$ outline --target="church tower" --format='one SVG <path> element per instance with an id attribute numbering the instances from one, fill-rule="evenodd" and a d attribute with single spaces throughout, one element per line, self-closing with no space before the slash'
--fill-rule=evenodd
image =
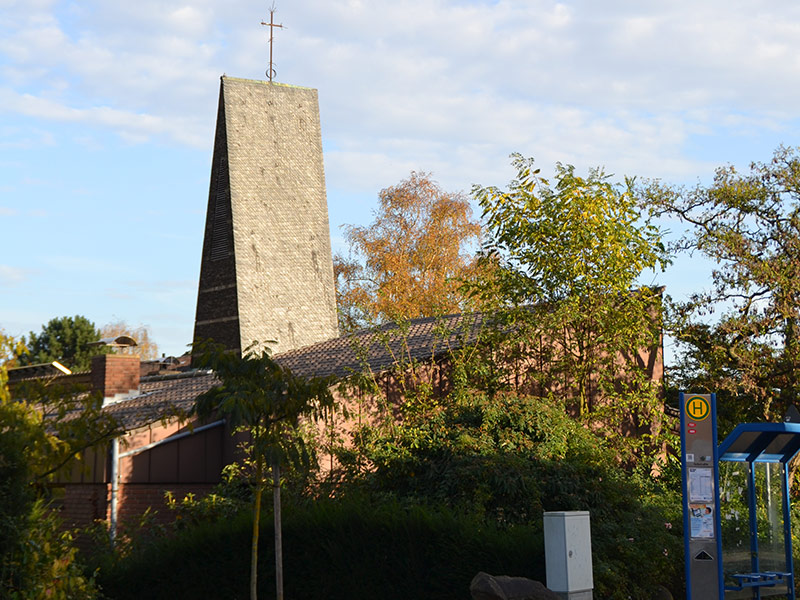
<path id="1" fill-rule="evenodd" d="M 317 90 L 269 82 L 222 77 L 221 84 L 194 332 L 194 341 L 210 338 L 238 352 L 255 341 L 267 343 L 275 354 L 338 336 L 338 331 Z"/>

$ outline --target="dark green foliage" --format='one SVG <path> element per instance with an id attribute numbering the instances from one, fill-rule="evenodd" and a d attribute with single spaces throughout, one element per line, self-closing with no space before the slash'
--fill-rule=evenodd
<path id="1" fill-rule="evenodd" d="M 353 487 L 376 498 L 397 498 L 407 505 L 445 505 L 458 512 L 511 531 L 520 526 L 540 529 L 542 511 L 589 510 L 592 521 L 597 597 L 614 598 L 640 597 L 650 585 L 663 584 L 679 592 L 682 547 L 679 491 L 671 465 L 665 468 L 665 486 L 651 479 L 648 473 L 629 473 L 620 467 L 615 454 L 597 437 L 565 413 L 556 401 L 502 394 L 492 398 L 464 396 L 442 410 L 416 419 L 412 415 L 386 433 L 368 427 L 357 433 L 358 450 L 341 456 L 348 470 L 343 488 L 336 493 L 346 495 Z M 648 566 L 648 577 L 642 577 L 638 567 L 645 556 Z"/>
<path id="2" fill-rule="evenodd" d="M 788 406 L 800 402 L 800 234 L 800 151 L 780 146 L 767 163 L 753 162 L 748 172 L 741 172 L 731 166 L 717 169 L 712 185 L 687 189 L 651 184 L 647 189 L 649 204 L 689 225 L 689 232 L 674 245 L 677 251 L 697 253 L 715 262 L 709 287 L 696 291 L 689 300 L 674 305 L 668 323 L 682 351 L 675 369 L 674 385 L 695 391 L 724 393 L 738 420 L 781 420 Z"/>
<path id="3" fill-rule="evenodd" d="M 427 502 L 445 503 L 454 508 L 483 512 L 491 519 L 511 523 L 524 521 L 541 507 L 537 482 L 541 465 L 560 460 L 583 462 L 589 466 L 613 463 L 614 458 L 591 433 L 567 416 L 563 408 L 538 398 L 499 395 L 491 399 L 485 396 L 465 396 L 440 410 L 416 415 L 406 413 L 404 421 L 384 431 L 367 426 L 355 433 L 355 449 L 340 451 L 340 460 L 347 470 L 346 481 L 359 483 L 369 489 Z"/>
<path id="4" fill-rule="evenodd" d="M 407 508 L 395 502 L 380 504 L 364 499 L 314 501 L 286 511 L 283 524 L 284 540 L 286 595 L 297 600 L 345 600 L 379 598 L 388 600 L 469 598 L 469 581 L 480 570 L 498 574 L 507 573 L 544 580 L 541 530 L 520 526 L 512 531 L 502 531 L 470 518 L 456 516 L 446 511 L 421 508 Z M 247 597 L 248 549 L 251 522 L 246 514 L 237 519 L 205 525 L 187 531 L 134 560 L 123 562 L 116 568 L 99 574 L 99 582 L 105 594 L 113 600 L 148 598 L 153 600 L 189 597 L 221 600 Z M 274 597 L 274 582 L 268 575 L 272 549 L 265 548 L 260 560 L 264 576 L 259 582 L 259 594 L 266 598 Z M 272 536 L 269 518 L 263 518 L 262 535 Z"/>
<path id="5" fill-rule="evenodd" d="M 72 370 L 77 371 L 89 370 L 91 363 L 91 358 L 96 355 L 109 352 L 108 348 L 86 345 L 100 339 L 100 333 L 92 322 L 85 317 L 78 315 L 72 317 L 66 316 L 52 319 L 42 327 L 42 331 L 38 334 L 31 331 L 25 342 L 28 352 L 20 357 L 20 365 L 27 365 L 57 361 Z"/>
<path id="6" fill-rule="evenodd" d="M 286 510 L 283 523 L 286 596 L 298 600 L 323 598 L 327 600 L 380 598 L 388 600 L 469 598 L 469 582 L 478 571 L 521 576 L 545 582 L 544 546 L 540 515 L 529 524 L 500 528 L 475 517 L 446 510 L 356 495 L 344 499 L 311 501 Z M 237 518 L 192 527 L 100 572 L 97 579 L 104 593 L 112 600 L 147 598 L 154 600 L 188 597 L 226 600 L 247 597 L 248 547 L 251 519 L 244 513 Z M 636 499 L 611 499 L 618 506 L 635 507 L 624 512 L 607 511 L 605 517 L 592 513 L 595 586 L 595 597 L 607 599 L 648 598 L 650 589 L 659 582 L 680 595 L 682 558 L 679 521 L 664 521 L 664 508 L 653 504 L 636 508 Z M 580 475 L 572 483 L 567 478 L 546 488 L 566 499 L 583 495 L 589 482 Z M 273 557 L 271 548 L 265 548 L 259 559 L 264 576 L 259 582 L 259 594 L 266 598 L 274 598 L 274 582 L 268 574 Z M 261 536 L 272 536 L 271 520 L 264 514 Z M 584 506 L 576 500 L 568 509 Z"/>
<path id="7" fill-rule="evenodd" d="M 31 477 L 30 467 L 26 459 L 26 445 L 30 440 L 32 424 L 23 411 L 0 400 L 0 590 L 6 589 L 14 575 L 13 571 L 16 560 L 15 556 L 25 535 L 28 522 L 27 517 L 35 496 L 29 484 Z"/>
<path id="8" fill-rule="evenodd" d="M 21 520 L 23 536 L 14 547 L 3 552 L 3 579 L 0 583 L 0 597 L 10 600 L 38 600 L 44 598 L 56 598 L 60 600 L 90 600 L 98 595 L 93 578 L 85 575 L 79 562 L 71 533 L 63 530 L 56 514 L 40 499 L 30 505 Z"/>
<path id="9" fill-rule="evenodd" d="M 409 416 L 394 428 L 394 437 L 361 431 L 362 459 L 372 461 L 373 469 L 363 470 L 354 454 L 331 499 L 294 497 L 283 518 L 286 594 L 292 598 L 467 598 L 469 581 L 479 571 L 545 580 L 542 510 L 587 510 L 591 512 L 596 596 L 608 599 L 648 598 L 653 585 L 666 585 L 676 596 L 681 593 L 682 555 L 680 503 L 677 491 L 622 470 L 599 438 L 567 416 L 562 407 L 539 400 L 501 395 L 491 400 L 485 397 L 466 397 L 426 419 Z M 105 593 L 112 599 L 151 597 L 245 598 L 246 592 L 249 529 L 253 521 L 244 513 L 215 522 L 204 521 L 206 509 L 197 502 L 197 526 L 180 529 L 174 537 L 101 570 L 99 577 Z M 265 577 L 258 585 L 259 593 L 272 597 L 273 580 Z M 271 546 L 258 560 L 265 575 L 273 558 Z M 273 535 L 265 517 L 261 535 Z"/>

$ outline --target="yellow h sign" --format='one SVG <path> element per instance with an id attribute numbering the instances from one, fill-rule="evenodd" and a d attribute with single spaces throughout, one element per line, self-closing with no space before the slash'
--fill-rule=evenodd
<path id="1" fill-rule="evenodd" d="M 692 419 L 696 421 L 701 421 L 707 418 L 710 413 L 710 404 L 709 400 L 702 396 L 690 396 L 686 402 L 686 414 Z"/>

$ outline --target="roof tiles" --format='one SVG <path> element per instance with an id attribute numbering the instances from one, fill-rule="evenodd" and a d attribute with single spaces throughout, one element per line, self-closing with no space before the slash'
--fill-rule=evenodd
<path id="1" fill-rule="evenodd" d="M 484 322 L 481 314 L 456 314 L 446 316 L 415 319 L 402 325 L 390 324 L 363 330 L 276 355 L 274 359 L 297 375 L 308 377 L 334 376 L 340 378 L 363 371 L 382 372 L 399 363 L 437 358 L 475 339 Z M 141 380 L 139 395 L 109 405 L 106 410 L 118 418 L 124 427 L 129 430 L 150 424 L 169 416 L 189 412 L 197 396 L 217 385 L 220 381 L 208 371 L 194 371 L 173 376 L 162 375 Z"/>

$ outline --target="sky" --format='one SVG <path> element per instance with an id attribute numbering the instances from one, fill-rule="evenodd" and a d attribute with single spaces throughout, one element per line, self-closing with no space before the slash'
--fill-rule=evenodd
<path id="1" fill-rule="evenodd" d="M 346 251 L 342 224 L 369 224 L 381 189 L 397 184 L 413 170 L 430 172 L 445 190 L 469 192 L 474 184 L 505 186 L 512 176 L 510 153 L 534 157 L 546 177 L 557 162 L 575 165 L 579 172 L 598 166 L 621 182 L 626 175 L 687 185 L 710 181 L 716 167 L 768 160 L 779 145 L 796 146 L 800 138 L 800 4 L 777 0 L 638 1 L 464 0 L 276 0 L 274 54 L 276 81 L 318 89 L 333 251 Z M 0 0 L 0 286 L 0 329 L 16 337 L 37 330 L 53 317 L 82 314 L 99 326 L 118 321 L 148 326 L 162 353 L 183 354 L 192 335 L 220 76 L 265 79 L 270 3 L 250 0 L 79 0 Z M 662 283 L 675 298 L 707 285 L 709 264 L 684 258 L 645 283 Z"/>

